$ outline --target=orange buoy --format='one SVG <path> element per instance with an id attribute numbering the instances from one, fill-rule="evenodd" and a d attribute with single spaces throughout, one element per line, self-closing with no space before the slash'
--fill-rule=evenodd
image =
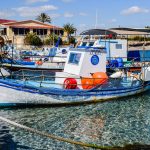
<path id="1" fill-rule="evenodd" d="M 66 78 L 64 81 L 63 87 L 65 88 L 63 89 L 76 89 L 77 87 L 77 81 L 73 78 Z"/>
<path id="2" fill-rule="evenodd" d="M 92 76 L 94 80 L 93 81 L 94 86 L 104 84 L 106 84 L 108 80 L 108 77 L 106 73 L 104 72 L 97 72 L 92 75 Z"/>
<path id="3" fill-rule="evenodd" d="M 36 64 L 38 65 L 42 65 L 43 64 L 42 61 L 37 61 Z"/>
<path id="4" fill-rule="evenodd" d="M 94 87 L 93 82 L 93 78 L 87 78 L 89 77 L 85 78 L 86 77 L 82 78 L 81 77 L 81 82 L 83 90 L 84 89 L 92 89 Z"/>

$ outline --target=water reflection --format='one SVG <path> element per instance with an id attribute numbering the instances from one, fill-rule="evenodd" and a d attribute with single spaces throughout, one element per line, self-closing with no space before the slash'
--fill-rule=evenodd
<path id="1" fill-rule="evenodd" d="M 113 101 L 95 104 L 91 105 L 87 105 L 75 107 L 67 107 L 47 108 L 25 109 L 19 109 L 13 110 L 9 109 L 5 110 L 0 110 L 0 114 L 10 119 L 33 128 L 44 131 L 48 133 L 78 141 L 82 141 L 88 143 L 90 143 L 107 146 L 123 146 L 126 144 L 132 144 L 136 143 L 145 144 L 150 144 L 150 102 L 149 93 L 145 93 L 144 95 L 139 95 L 135 97 L 120 99 Z M 11 135 L 14 136 L 13 140 L 21 145 L 26 145 L 34 149 L 38 149 L 42 147 L 42 149 L 82 149 L 81 147 L 57 141 L 26 132 L 20 129 L 10 127 L 11 131 Z"/>

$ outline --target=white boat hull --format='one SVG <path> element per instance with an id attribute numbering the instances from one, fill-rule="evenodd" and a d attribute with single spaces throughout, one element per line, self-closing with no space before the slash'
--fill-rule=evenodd
<path id="1" fill-rule="evenodd" d="M 62 104 L 81 103 L 90 102 L 94 102 L 103 100 L 107 100 L 117 98 L 119 99 L 121 97 L 129 96 L 141 93 L 149 89 L 149 86 L 145 88 L 141 88 L 136 90 L 125 92 L 116 93 L 118 92 L 116 91 L 114 95 L 108 93 L 108 95 L 103 95 L 81 96 L 70 96 L 50 95 L 46 95 L 38 93 L 33 93 L 33 92 L 28 90 L 26 91 L 21 89 L 21 87 L 17 90 L 12 88 L 7 85 L 1 83 L 0 86 L 0 107 L 7 106 L 17 106 L 22 105 L 26 106 L 31 105 L 41 105 Z"/>

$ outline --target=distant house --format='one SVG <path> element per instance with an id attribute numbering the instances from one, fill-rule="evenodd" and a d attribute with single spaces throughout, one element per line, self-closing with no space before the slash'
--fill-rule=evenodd
<path id="1" fill-rule="evenodd" d="M 119 35 L 122 36 L 126 36 L 124 37 L 129 36 L 146 36 L 150 35 L 150 29 L 148 28 L 130 28 L 120 27 L 118 28 L 110 28 L 109 30 L 116 33 L 119 37 Z"/>
<path id="2" fill-rule="evenodd" d="M 7 42 L 13 43 L 19 47 L 25 46 L 24 45 L 24 39 L 26 35 L 26 34 L 30 32 L 35 33 L 43 40 L 47 37 L 47 35 L 54 33 L 58 35 L 63 35 L 63 28 L 57 26 L 49 25 L 51 24 L 42 23 L 38 21 L 31 20 L 19 21 L 10 20 L 0 19 L 0 26 L 4 27 L 3 28 L 3 31 L 1 31 L 1 38 L 4 38 L 4 41 Z"/>

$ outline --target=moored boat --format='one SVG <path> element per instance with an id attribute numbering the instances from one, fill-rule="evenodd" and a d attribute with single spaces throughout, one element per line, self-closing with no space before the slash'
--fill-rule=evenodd
<path id="1" fill-rule="evenodd" d="M 45 75 L 43 74 L 37 75 L 35 70 L 34 74 L 29 73 L 27 74 L 23 71 L 15 72 L 10 75 L 5 75 L 1 70 L 0 88 L 1 92 L 0 94 L 1 98 L 0 102 L 0 106 L 18 106 L 22 105 L 26 106 L 35 105 L 65 104 L 70 104 L 91 102 L 95 102 L 101 100 L 105 100 L 138 94 L 150 89 L 150 67 L 143 65 L 140 71 L 136 72 L 132 72 L 128 71 L 128 68 L 120 69 L 115 72 L 117 75 L 108 75 L 106 69 L 106 51 L 100 48 L 98 49 L 71 49 L 68 54 L 66 64 L 63 72 L 57 72 L 52 75 Z M 116 73 L 119 71 L 120 73 Z"/>

